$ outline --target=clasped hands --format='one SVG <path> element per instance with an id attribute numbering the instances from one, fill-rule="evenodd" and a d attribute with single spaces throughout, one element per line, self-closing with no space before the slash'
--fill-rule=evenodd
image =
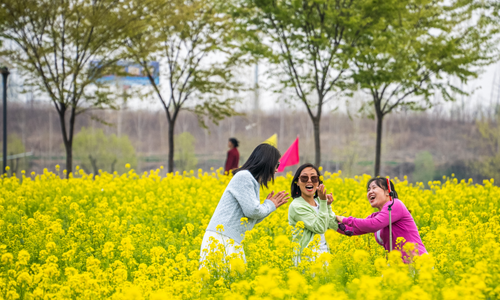
<path id="1" fill-rule="evenodd" d="M 286 191 L 281 191 L 275 194 L 274 195 L 274 191 L 273 191 L 265 198 L 273 202 L 277 208 L 286 203 L 287 203 L 289 198 L 288 193 L 284 192 Z"/>

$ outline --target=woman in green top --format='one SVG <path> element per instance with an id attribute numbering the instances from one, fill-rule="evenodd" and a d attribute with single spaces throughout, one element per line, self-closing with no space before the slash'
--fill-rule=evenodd
<path id="1" fill-rule="evenodd" d="M 335 230 L 339 229 L 336 217 L 331 208 L 331 204 L 333 200 L 332 194 L 326 194 L 326 189 L 322 183 L 319 170 L 312 164 L 308 164 L 301 165 L 296 172 L 291 185 L 291 195 L 293 199 L 289 207 L 289 224 L 295 227 L 298 222 L 303 221 L 304 229 L 293 238 L 298 239 L 300 246 L 300 250 L 299 257 L 302 252 L 310 243 L 316 234 L 321 235 L 321 241 L 319 245 L 319 249 L 313 250 L 319 254 L 329 251 L 324 235 L 328 228 Z"/>

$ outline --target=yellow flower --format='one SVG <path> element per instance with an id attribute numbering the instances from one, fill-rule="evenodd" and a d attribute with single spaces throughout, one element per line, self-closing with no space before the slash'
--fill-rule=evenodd
<path id="1" fill-rule="evenodd" d="M 203 267 L 193 273 L 193 277 L 194 277 L 196 281 L 205 281 L 209 279 L 210 277 L 210 275 L 207 268 Z"/>
<path id="2" fill-rule="evenodd" d="M 230 267 L 233 274 L 243 274 L 245 271 L 245 264 L 242 258 L 237 257 L 235 258 L 230 259 Z"/>
<path id="3" fill-rule="evenodd" d="M 114 280 L 118 283 L 126 281 L 128 276 L 128 273 L 126 269 L 121 268 L 113 271 L 113 276 Z"/>
<path id="4" fill-rule="evenodd" d="M 54 251 L 56 250 L 57 246 L 54 242 L 49 242 L 46 244 L 46 248 L 49 252 Z"/>
<path id="5" fill-rule="evenodd" d="M 281 236 L 277 236 L 274 240 L 274 243 L 277 248 L 285 248 L 285 249 L 290 246 L 290 242 L 291 243 L 288 237 L 289 236 L 283 235 L 279 235 Z"/>
<path id="6" fill-rule="evenodd" d="M 357 263 L 366 263 L 368 260 L 370 256 L 369 253 L 364 250 L 357 249 L 356 251 L 355 249 L 353 256 L 353 260 Z"/>
<path id="7" fill-rule="evenodd" d="M 304 221 L 299 221 L 296 223 L 296 227 L 301 228 L 301 229 L 305 228 L 305 226 L 303 222 Z"/>
<path id="8" fill-rule="evenodd" d="M 416 249 L 417 245 L 414 243 L 405 243 L 403 247 L 403 251 L 407 253 L 411 253 Z"/>
<path id="9" fill-rule="evenodd" d="M 21 284 L 31 284 L 32 280 L 32 277 L 27 273 L 29 272 L 23 272 L 19 274 L 17 278 L 17 282 Z"/>
<path id="10" fill-rule="evenodd" d="M 186 226 L 187 231 L 189 234 L 193 234 L 192 233 L 194 229 L 195 228 L 193 224 L 189 223 L 187 223 Z"/>
<path id="11" fill-rule="evenodd" d="M 251 292 L 252 288 L 250 284 L 247 280 L 241 280 L 241 281 L 233 283 L 231 286 L 231 290 L 232 290 L 239 295 L 247 295 Z"/>
<path id="12" fill-rule="evenodd" d="M 114 243 L 110 242 L 106 242 L 104 245 L 102 252 L 103 257 L 108 257 L 112 258 L 113 256 L 113 251 L 115 246 Z"/>
<path id="13" fill-rule="evenodd" d="M 215 287 L 220 287 L 224 286 L 224 279 L 222 276 L 221 278 L 217 280 L 214 284 Z"/>
<path id="14" fill-rule="evenodd" d="M 113 297 L 113 299 L 130 300 L 140 300 L 144 299 L 144 292 L 141 288 L 141 287 L 134 285 L 130 285 L 126 287 L 121 291 L 122 292 L 116 293 Z"/>
<path id="15" fill-rule="evenodd" d="M 329 229 L 324 234 L 330 253 L 317 253 L 322 238 L 316 234 L 311 245 L 302 252 L 298 240 L 309 233 L 302 221 L 294 227 L 289 224 L 287 207 L 276 210 L 246 234 L 239 247 L 231 238 L 220 243 L 211 238 L 206 249 L 200 249 L 206 229 L 223 193 L 231 179 L 218 169 L 211 174 L 198 170 L 197 177 L 192 171 L 165 174 L 161 168 L 138 174 L 130 168 L 124 174 L 103 172 L 92 177 L 79 168 L 68 179 L 47 169 L 29 178 L 1 177 L 0 216 L 0 267 L 3 271 L 4 298 L 29 297 L 39 300 L 47 296 L 56 298 L 109 299 L 279 299 L 337 300 L 358 299 L 496 299 L 500 297 L 500 288 L 496 286 L 497 271 L 500 267 L 499 217 L 500 205 L 500 190 L 491 179 L 478 184 L 452 177 L 439 181 L 430 181 L 428 190 L 421 184 L 408 183 L 408 177 L 392 178 L 404 203 L 411 211 L 424 245 L 429 253 L 419 256 L 414 241 L 397 238 L 399 248 L 389 254 L 375 242 L 373 234 L 347 237 Z M 323 171 L 323 182 L 336 194 L 335 210 L 363 219 L 374 211 L 366 201 L 366 183 L 372 178 L 366 174 L 348 178 L 340 172 L 334 173 Z M 286 176 L 276 176 L 275 181 L 259 192 L 262 202 L 271 191 L 288 190 L 293 176 L 290 171 Z M 399 249 L 410 252 L 412 264 L 404 264 Z M 219 224 L 217 231 L 222 234 L 230 229 Z M 245 217 L 239 220 L 243 227 L 250 220 Z M 481 234 L 474 234 L 470 229 L 476 227 Z"/>
<path id="16" fill-rule="evenodd" d="M 27 265 L 29 260 L 30 260 L 30 254 L 25 250 L 21 250 L 18 254 L 18 262 L 22 265 Z"/>
<path id="17" fill-rule="evenodd" d="M 44 292 L 42 288 L 38 287 L 34 290 L 33 295 L 33 297 L 40 298 L 42 298 L 44 294 Z"/>
<path id="18" fill-rule="evenodd" d="M 309 287 L 307 281 L 300 273 L 295 270 L 293 270 L 288 272 L 288 287 L 291 293 L 295 295 L 296 294 L 307 294 L 309 289 Z"/>
<path id="19" fill-rule="evenodd" d="M 8 264 L 12 263 L 14 257 L 13 256 L 11 253 L 5 253 L 4 255 L 3 253 L 1 260 L 2 264 Z"/>

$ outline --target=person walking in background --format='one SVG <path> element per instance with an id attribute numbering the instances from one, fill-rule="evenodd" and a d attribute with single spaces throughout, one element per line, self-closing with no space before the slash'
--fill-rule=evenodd
<path id="1" fill-rule="evenodd" d="M 319 249 L 311 249 L 316 253 L 320 254 L 328 251 L 328 246 L 325 239 L 325 232 L 329 229 L 338 230 L 338 225 L 336 217 L 331 208 L 333 200 L 332 194 L 326 194 L 326 189 L 320 179 L 320 172 L 314 165 L 307 163 L 298 168 L 292 181 L 291 188 L 291 195 L 293 199 L 289 207 L 289 224 L 295 227 L 299 221 L 303 222 L 304 227 L 301 233 L 293 237 L 298 239 L 300 249 L 295 263 L 300 262 L 300 255 L 304 249 L 309 246 L 316 234 L 320 235 L 321 239 L 319 245 Z"/>
<path id="2" fill-rule="evenodd" d="M 345 231 L 338 230 L 339 233 L 345 234 L 348 230 L 352 231 L 354 235 L 359 235 L 369 233 L 374 233 L 376 241 L 388 251 L 392 242 L 392 249 L 401 250 L 403 261 L 407 263 L 411 262 L 411 258 L 416 255 L 421 255 L 427 252 L 419 234 L 418 229 L 410 212 L 399 198 L 391 180 L 390 187 L 394 194 L 393 201 L 390 200 L 388 185 L 388 179 L 377 177 L 369 180 L 367 186 L 367 197 L 371 206 L 380 210 L 372 214 L 365 219 L 355 218 L 351 216 L 347 217 L 337 215 L 338 222 L 345 225 Z M 392 241 L 390 241 L 389 226 L 389 204 L 394 203 L 392 207 Z M 412 243 L 408 248 L 404 245 L 408 243 Z M 400 242 L 397 244 L 398 237 Z"/>
<path id="3" fill-rule="evenodd" d="M 242 167 L 234 171 L 234 175 L 227 186 L 211 218 L 202 241 L 200 255 L 201 257 L 200 262 L 204 265 L 204 261 L 210 253 L 210 245 L 214 239 L 220 244 L 224 246 L 224 256 L 228 256 L 232 254 L 241 254 L 243 259 L 245 259 L 244 253 L 241 243 L 245 235 L 246 231 L 250 230 L 256 225 L 282 205 L 288 202 L 287 192 L 283 191 L 274 194 L 274 191 L 270 193 L 262 204 L 260 202 L 260 188 L 263 186 L 267 188 L 268 181 L 274 181 L 274 176 L 279 165 L 280 153 L 276 148 L 268 144 L 259 144 L 254 150 L 248 159 Z M 214 264 L 220 263 L 218 262 L 211 262 Z"/>
<path id="4" fill-rule="evenodd" d="M 224 170 L 225 174 L 229 174 L 230 171 L 233 170 L 237 169 L 239 165 L 239 152 L 237 148 L 239 145 L 239 141 L 235 138 L 230 138 L 228 141 L 228 145 L 229 149 L 227 153 L 227 157 Z"/>

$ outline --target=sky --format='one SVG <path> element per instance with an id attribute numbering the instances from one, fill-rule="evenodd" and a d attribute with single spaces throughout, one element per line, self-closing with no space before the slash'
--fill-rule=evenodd
<path id="1" fill-rule="evenodd" d="M 485 68 L 477 79 L 470 80 L 463 88 L 469 92 L 473 91 L 469 99 L 465 97 L 463 107 L 467 110 L 474 110 L 479 104 L 486 109 L 500 100 L 500 61 Z M 259 109 L 264 112 L 270 113 L 274 111 L 278 111 L 284 107 L 284 98 L 291 97 L 284 94 L 277 94 L 265 87 L 268 83 L 272 81 L 272 78 L 266 78 L 266 71 L 268 66 L 264 64 L 260 64 L 258 70 L 259 75 L 258 77 L 259 83 L 263 88 L 259 88 Z M 148 100 L 130 99 L 126 106 L 127 109 L 137 109 L 162 110 L 163 108 L 159 101 L 156 97 L 149 97 L 152 98 Z M 255 105 L 255 92 L 250 91 L 240 93 L 241 101 L 236 108 L 239 111 L 249 111 L 254 109 Z M 253 87 L 255 80 L 255 66 L 249 66 L 239 71 L 239 75 L 246 84 Z M 14 92 L 15 88 L 10 90 L 9 97 L 9 101 L 27 101 L 33 97 L 29 94 L 24 95 Z M 356 110 L 356 108 L 349 108 L 345 105 L 345 101 L 332 102 L 325 111 L 338 107 L 339 110 L 345 112 L 349 109 Z M 462 97 L 459 97 L 455 103 L 447 103 L 439 102 L 438 107 L 448 111 L 462 103 Z M 14 87 L 17 85 L 17 90 L 21 89 L 21 81 L 14 70 L 9 86 Z M 295 105 L 291 109 L 300 110 L 304 109 L 304 105 L 294 100 Z M 355 98 L 361 99 L 365 96 L 359 92 Z M 493 86 L 497 87 L 492 92 Z M 290 106 L 286 106 L 289 110 Z"/>
<path id="2" fill-rule="evenodd" d="M 471 101 L 466 101 L 467 97 L 464 98 L 465 106 L 471 109 L 475 108 L 478 104 L 489 107 L 493 103 L 500 99 L 500 62 L 485 67 L 477 79 L 473 79 L 464 85 L 464 89 L 469 92 L 472 92 L 470 98 Z M 278 100 L 280 98 L 284 98 L 284 95 L 277 95 L 271 91 L 261 90 L 259 93 L 259 106 L 264 111 L 268 111 L 279 110 L 283 103 Z M 244 109 L 251 109 L 253 105 L 254 94 L 248 92 L 246 96 L 248 100 L 246 104 L 241 107 Z M 462 99 L 461 97 L 454 103 L 441 103 L 440 105 L 446 110 L 448 110 L 455 105 L 459 105 Z M 254 67 L 250 67 L 247 73 L 246 71 L 249 83 L 254 81 Z M 260 80 L 268 81 L 265 77 L 265 66 L 259 66 L 259 76 Z M 341 105 L 340 110 L 346 110 L 347 108 L 341 104 L 333 102 L 331 107 Z M 303 104 L 299 103 L 295 107 L 299 109 L 303 108 Z M 492 89 L 494 85 L 496 87 L 494 92 L 492 95 Z M 358 94 L 359 98 L 363 96 L 362 94 Z"/>

